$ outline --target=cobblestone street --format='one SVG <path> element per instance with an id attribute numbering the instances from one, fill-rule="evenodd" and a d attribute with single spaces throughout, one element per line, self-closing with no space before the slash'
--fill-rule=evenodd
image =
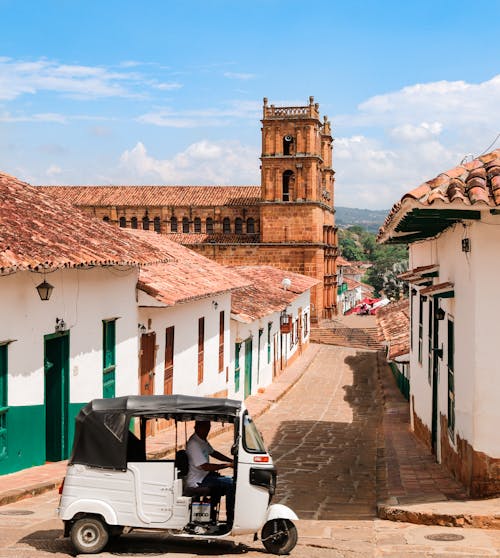
<path id="1" fill-rule="evenodd" d="M 274 501 L 290 506 L 298 515 L 299 542 L 292 555 L 297 558 L 323 558 L 352 557 L 403 558 L 407 556 L 422 558 L 500 556 L 500 530 L 490 530 L 448 528 L 384 521 L 376 518 L 377 484 L 377 454 L 383 443 L 381 427 L 383 407 L 377 373 L 377 356 L 375 352 L 322 345 L 302 378 L 282 399 L 256 420 L 272 453 L 278 469 L 278 489 Z M 0 515 L 0 558 L 73 555 L 72 543 L 62 538 L 61 522 L 54 517 L 59 495 L 52 491 L 34 498 L 23 500 L 2 507 Z M 262 556 L 264 550 L 260 541 L 254 542 L 250 536 L 210 543 L 173 539 L 162 534 L 131 533 L 112 543 L 102 557 L 126 555 L 186 557 L 201 556 L 230 556 L 244 553 L 250 557 Z M 231 444 L 231 433 L 223 433 L 211 440 L 215 448 L 227 453 Z M 449 540 L 431 541 L 428 536 L 443 535 L 443 531 Z"/>

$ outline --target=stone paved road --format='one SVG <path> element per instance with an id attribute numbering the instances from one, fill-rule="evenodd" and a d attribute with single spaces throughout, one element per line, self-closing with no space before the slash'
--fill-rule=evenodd
<path id="1" fill-rule="evenodd" d="M 256 421 L 273 453 L 279 471 L 278 488 L 275 500 L 290 506 L 299 514 L 299 543 L 292 555 L 296 558 L 334 558 L 341 557 L 364 558 L 419 558 L 500 556 L 500 531 L 486 531 L 432 527 L 382 521 L 375 518 L 376 486 L 376 458 L 382 409 L 376 378 L 376 354 L 346 348 L 323 346 L 302 380 L 278 403 Z M 19 558 L 72 556 L 70 541 L 61 538 L 61 524 L 54 515 L 59 495 L 51 493 L 0 508 L 0 558 Z M 214 543 L 201 542 L 195 545 L 190 542 L 170 539 L 157 535 L 133 534 L 122 537 L 100 556 L 166 556 L 178 558 L 201 556 L 230 556 L 245 554 L 249 557 L 263 556 L 263 546 L 248 537 Z M 460 541 L 431 541 L 425 536 L 442 533 L 463 535 Z M 228 433 L 213 439 L 213 446 L 227 452 L 231 442 Z M 32 512 L 28 515 L 16 515 L 15 512 Z"/>

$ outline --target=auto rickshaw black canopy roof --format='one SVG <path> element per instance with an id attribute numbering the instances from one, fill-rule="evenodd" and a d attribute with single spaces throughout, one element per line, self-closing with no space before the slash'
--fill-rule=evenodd
<path id="1" fill-rule="evenodd" d="M 188 396 L 184 395 L 173 395 L 169 396 L 130 396 L 93 400 L 83 407 L 76 418 L 74 444 L 69 463 L 124 470 L 128 460 L 145 460 L 144 440 L 139 441 L 129 430 L 131 417 L 175 419 L 179 421 L 205 420 L 234 423 L 241 410 L 241 402 L 237 400 Z"/>

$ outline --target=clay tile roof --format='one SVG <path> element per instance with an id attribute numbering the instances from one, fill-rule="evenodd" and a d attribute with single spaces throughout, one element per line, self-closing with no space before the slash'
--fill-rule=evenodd
<path id="1" fill-rule="evenodd" d="M 408 299 L 404 299 L 397 302 L 392 302 L 386 306 L 378 310 L 376 316 L 380 331 L 388 346 L 388 357 L 391 361 L 396 358 L 410 353 L 410 311 Z"/>
<path id="2" fill-rule="evenodd" d="M 167 237 L 175 242 L 188 246 L 192 245 L 208 243 L 221 244 L 232 244 L 255 243 L 259 243 L 259 234 L 240 234 L 242 235 L 231 233 L 214 233 L 210 234 L 202 233 L 167 233 Z"/>
<path id="3" fill-rule="evenodd" d="M 417 267 L 400 274 L 397 277 L 402 280 L 408 280 L 420 278 L 427 273 L 431 273 L 439 270 L 439 265 L 435 264 L 430 265 Z"/>
<path id="4" fill-rule="evenodd" d="M 348 290 L 353 290 L 359 287 L 362 287 L 362 283 L 349 278 L 344 278 L 344 282 L 347 284 Z"/>
<path id="5" fill-rule="evenodd" d="M 429 286 L 420 290 L 419 294 L 424 296 L 429 295 L 434 295 L 453 292 L 454 290 L 454 284 L 451 282 L 445 282 Z"/>
<path id="6" fill-rule="evenodd" d="M 142 206 L 198 206 L 207 207 L 223 205 L 231 206 L 250 205 L 259 204 L 261 195 L 261 186 L 122 186 L 38 186 L 43 190 L 51 191 L 59 198 L 70 202 L 78 206 L 123 206 L 127 207 Z"/>
<path id="7" fill-rule="evenodd" d="M 233 292 L 231 313 L 246 323 L 263 317 L 277 311 L 281 311 L 300 294 L 301 294 L 321 282 L 313 278 L 267 266 L 237 266 L 233 268 L 240 275 L 251 281 L 251 285 Z M 283 287 L 282 282 L 284 278 L 290 278 L 291 284 L 286 291 Z"/>
<path id="8" fill-rule="evenodd" d="M 141 268 L 138 283 L 138 288 L 164 304 L 169 306 L 223 293 L 249 284 L 249 280 L 230 269 L 198 254 L 193 251 L 170 240 L 166 236 L 152 232 L 129 229 L 122 229 L 131 237 L 140 239 L 154 247 L 168 251 L 174 257 L 171 261 Z"/>
<path id="9" fill-rule="evenodd" d="M 150 264 L 170 260 L 171 256 L 163 249 L 158 249 L 124 234 L 119 228 L 89 216 L 72 205 L 38 189 L 11 176 L 0 173 L 0 272 L 9 272 L 27 270 L 49 270 L 67 267 Z"/>
<path id="10" fill-rule="evenodd" d="M 396 229 L 407 214 L 416 209 L 422 210 L 429 209 L 471 210 L 496 209 L 500 204 L 500 148 L 492 152 L 481 156 L 468 163 L 459 165 L 426 182 L 402 196 L 401 200 L 394 204 L 379 231 L 378 239 L 381 243 L 398 235 Z M 405 236 L 401 236 L 402 241 Z"/>

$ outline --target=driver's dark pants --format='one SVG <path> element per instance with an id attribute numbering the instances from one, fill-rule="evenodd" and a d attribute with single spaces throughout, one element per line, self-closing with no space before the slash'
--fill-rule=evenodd
<path id="1" fill-rule="evenodd" d="M 200 484 L 198 485 L 202 487 L 209 487 L 214 497 L 219 500 L 222 495 L 226 495 L 226 508 L 227 522 L 232 524 L 234 517 L 235 489 L 233 479 L 230 477 L 220 475 L 214 472 L 209 472 Z"/>

